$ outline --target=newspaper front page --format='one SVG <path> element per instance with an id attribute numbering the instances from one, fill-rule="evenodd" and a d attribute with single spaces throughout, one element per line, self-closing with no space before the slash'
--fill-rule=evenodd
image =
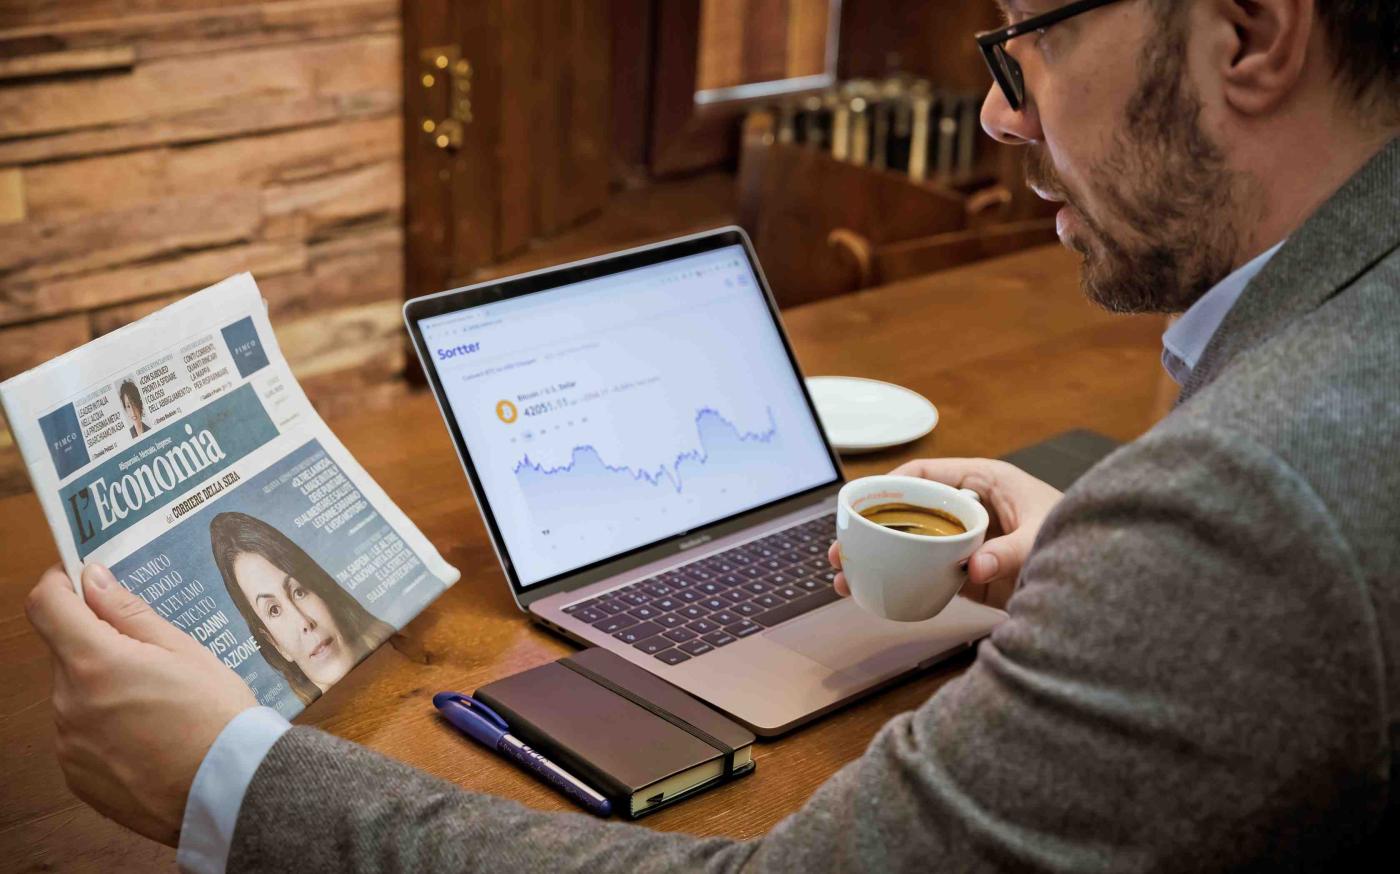
<path id="1" fill-rule="evenodd" d="M 259 291 L 251 276 L 242 273 L 0 385 L 0 400 L 75 588 L 84 563 L 105 563 L 123 585 L 238 672 L 262 703 L 292 717 L 416 615 L 459 576 L 339 442 L 311 406 L 280 353 Z"/>

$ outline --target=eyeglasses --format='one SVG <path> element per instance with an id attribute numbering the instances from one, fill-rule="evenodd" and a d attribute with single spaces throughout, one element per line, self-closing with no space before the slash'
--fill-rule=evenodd
<path id="1" fill-rule="evenodd" d="M 1019 63 L 1007 52 L 1005 44 L 1014 38 L 1031 32 L 1040 31 L 1078 15 L 1118 1 L 1114 0 L 1077 0 L 1047 13 L 1029 18 L 998 30 L 976 34 L 976 39 L 985 61 L 1012 110 L 1019 111 L 1024 104 L 1025 96 L 1023 73 Z"/>

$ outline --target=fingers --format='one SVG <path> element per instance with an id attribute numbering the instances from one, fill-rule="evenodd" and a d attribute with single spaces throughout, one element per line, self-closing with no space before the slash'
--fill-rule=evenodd
<path id="1" fill-rule="evenodd" d="M 190 641 L 188 637 L 156 613 L 140 598 L 121 585 L 106 567 L 90 563 L 83 571 L 82 580 L 88 604 L 95 615 L 126 636 L 170 650 L 184 649 Z"/>
<path id="2" fill-rule="evenodd" d="M 111 629 L 93 614 L 74 590 L 73 585 L 61 566 L 56 565 L 46 570 L 29 595 L 26 604 L 26 613 L 31 623 L 50 649 L 57 654 L 67 654 L 90 646 L 111 634 Z"/>
<path id="3" fill-rule="evenodd" d="M 1015 579 L 1029 554 L 1035 532 L 1027 529 L 1019 529 L 1010 534 L 987 541 L 970 559 L 968 567 L 969 581 L 977 585 L 986 585 Z"/>
<path id="4" fill-rule="evenodd" d="M 838 573 L 832 581 L 832 586 L 842 598 L 851 598 L 851 586 L 846 584 L 846 574 Z M 832 548 L 826 550 L 826 559 L 837 571 L 841 571 L 841 543 L 832 543 Z"/>
<path id="5" fill-rule="evenodd" d="M 976 484 L 990 482 L 994 463 L 987 459 L 967 458 L 939 458 L 935 459 L 918 459 L 903 464 L 891 471 L 891 475 L 918 477 L 939 482 L 958 488 L 972 488 L 977 491 L 982 491 Z"/>
<path id="6" fill-rule="evenodd" d="M 838 595 L 849 598 L 850 592 L 844 573 L 840 573 L 842 566 L 842 559 L 838 542 L 833 542 L 828 551 L 828 558 L 833 567 L 838 570 L 833 582 L 833 586 Z"/>

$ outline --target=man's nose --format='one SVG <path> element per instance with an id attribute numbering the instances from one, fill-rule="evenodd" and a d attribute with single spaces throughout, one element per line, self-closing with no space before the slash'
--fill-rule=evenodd
<path id="1" fill-rule="evenodd" d="M 994 82 L 990 87 L 981 111 L 981 123 L 987 134 L 998 141 L 1010 145 L 1022 145 L 1042 139 L 1037 114 L 1029 103 L 1024 102 L 1020 111 L 1011 108 L 1001 88 Z"/>
<path id="2" fill-rule="evenodd" d="M 298 607 L 298 612 L 302 619 L 303 623 L 303 631 L 307 633 L 314 631 L 317 627 L 317 623 L 313 618 Z"/>

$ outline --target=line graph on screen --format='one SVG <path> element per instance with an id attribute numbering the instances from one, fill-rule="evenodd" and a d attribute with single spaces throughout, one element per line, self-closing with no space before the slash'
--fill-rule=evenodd
<path id="1" fill-rule="evenodd" d="M 669 463 L 642 466 L 611 457 L 590 444 L 574 446 L 563 459 L 552 464 L 525 454 L 514 466 L 516 480 L 539 525 L 545 530 L 561 524 L 577 526 L 585 514 L 595 520 L 631 524 L 684 514 L 686 508 L 708 506 L 717 499 L 741 497 L 746 492 L 761 494 L 775 476 L 781 476 L 784 468 L 781 433 L 770 407 L 765 427 L 743 430 L 715 408 L 702 406 L 694 415 L 696 445 L 677 449 Z"/>

